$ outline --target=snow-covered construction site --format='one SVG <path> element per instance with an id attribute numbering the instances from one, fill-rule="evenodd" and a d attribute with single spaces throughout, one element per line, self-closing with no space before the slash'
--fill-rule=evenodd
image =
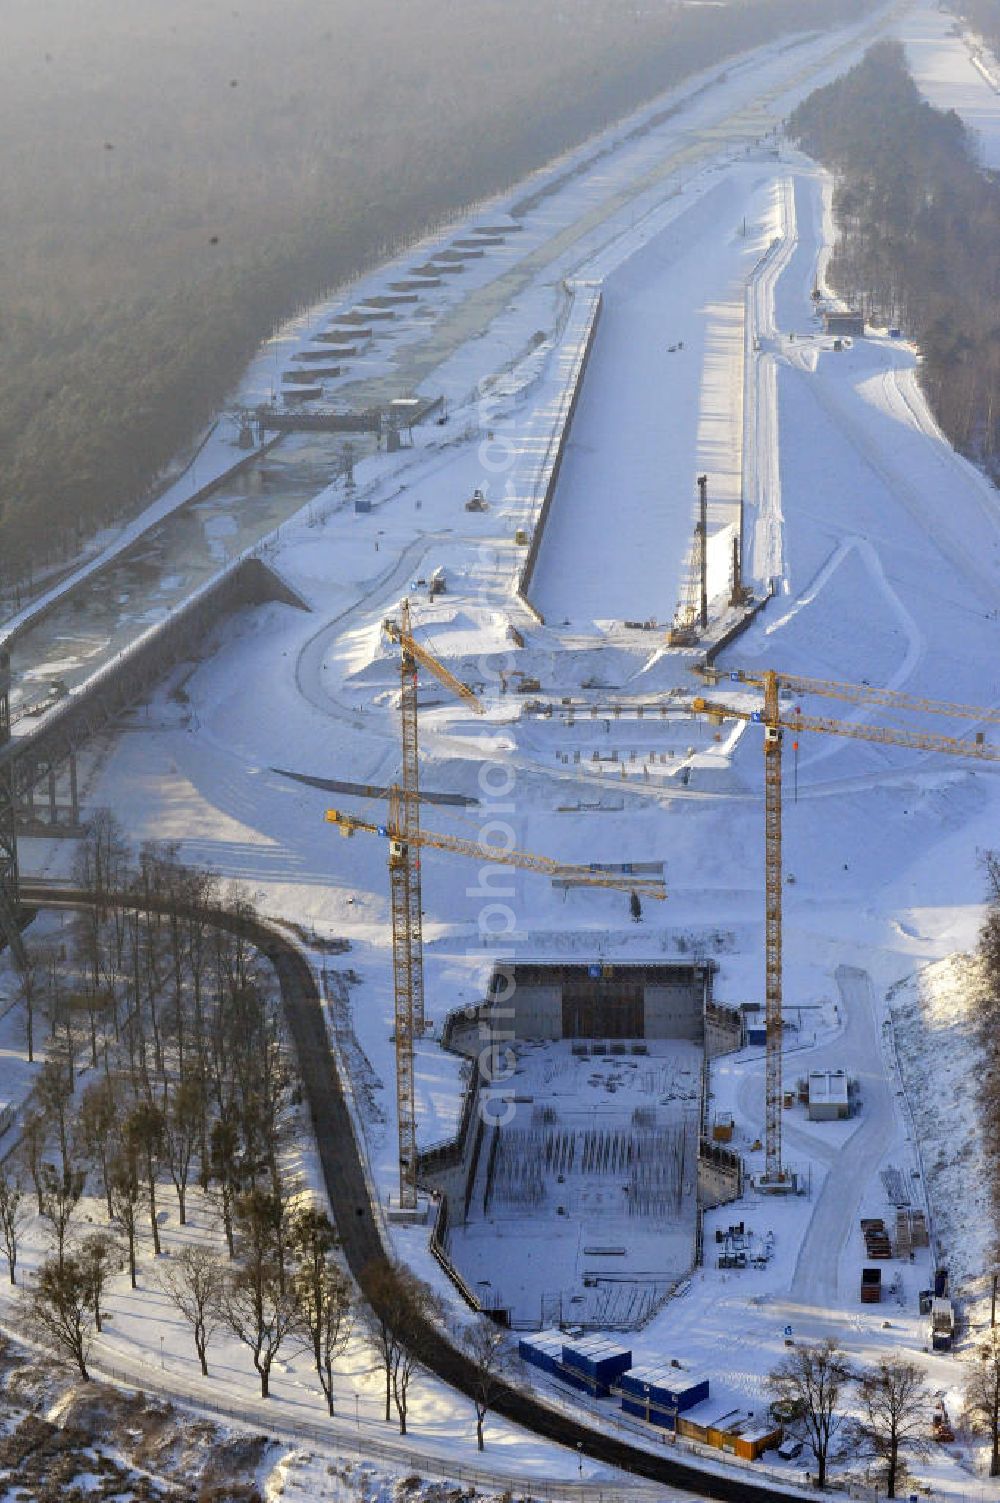
<path id="1" fill-rule="evenodd" d="M 983 916 L 982 852 L 998 826 L 1000 511 L 995 487 L 948 445 L 926 405 L 908 332 L 850 314 L 824 280 L 834 234 L 830 178 L 780 134 L 789 110 L 888 31 L 903 37 L 920 88 L 975 120 L 986 165 L 1000 166 L 1000 99 L 946 15 L 901 2 L 848 32 L 787 40 L 700 77 L 304 315 L 259 354 L 235 402 L 246 432 L 220 428 L 199 459 L 204 497 L 184 474 L 140 530 L 112 543 L 114 588 L 54 599 L 11 640 L 13 745 L 46 724 L 217 570 L 260 560 L 285 594 L 232 614 L 75 758 L 77 815 L 111 808 L 131 843 L 174 841 L 183 862 L 215 872 L 296 946 L 312 969 L 356 1144 L 318 1142 L 301 1106 L 289 1161 L 302 1189 L 323 1197 L 322 1155 L 359 1156 L 368 1205 L 332 1205 L 344 1243 L 355 1214 L 441 1298 L 443 1332 L 487 1311 L 509 1334 L 514 1385 L 562 1421 L 701 1469 L 705 1497 L 754 1482 L 791 1492 L 809 1482 L 810 1453 L 784 1447 L 767 1377 L 796 1344 L 832 1338 L 858 1368 L 903 1351 L 952 1420 L 962 1409 L 963 1369 L 953 1342 L 933 1339 L 934 1297 L 971 1339 L 987 1324 L 993 1238 L 970 1076 L 978 1067 L 963 969 Z M 94 1370 L 316 1447 L 481 1485 L 468 1398 L 432 1374 L 413 1387 L 405 1449 L 384 1422 L 381 1380 L 359 1335 L 336 1373 L 336 1416 L 327 1427 L 310 1359 L 280 1357 L 266 1406 L 239 1342 L 220 1333 L 209 1381 L 186 1361 L 187 1333 L 154 1282 L 147 1247 L 139 1290 L 114 1277 Z M 554 1496 L 613 1497 L 626 1475 L 580 1433 L 567 1447 L 500 1412 L 487 1429 L 498 1486 Z M 20 840 L 21 877 L 49 946 L 65 945 L 69 916 L 44 902 L 72 872 L 76 842 L 38 830 L 36 801 L 56 807 L 55 773 L 31 795 L 32 831 Z M 934 1497 L 997 1497 L 980 1442 L 964 1432 L 911 1464 Z M 17 967 L 0 955 L 0 1091 L 17 1118 L 38 1072 L 24 1054 Z M 195 1187 L 186 1225 L 162 1193 L 164 1246 L 222 1242 L 205 1193 Z M 336 413 L 392 414 L 346 449 Z M 29 1274 L 46 1254 L 38 1217 L 18 1258 Z M 278 436 L 252 427 L 269 407 L 297 415 Z M 865 1484 L 861 1453 L 843 1457 L 834 1482 Z"/>

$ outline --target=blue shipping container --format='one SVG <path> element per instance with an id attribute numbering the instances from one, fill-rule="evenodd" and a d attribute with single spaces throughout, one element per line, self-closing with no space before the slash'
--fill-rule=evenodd
<path id="1" fill-rule="evenodd" d="M 673 1429 L 676 1415 L 694 1407 L 709 1397 L 709 1379 L 664 1364 L 648 1364 L 632 1368 L 621 1376 L 622 1407 L 625 1412 L 635 1415 L 663 1428 Z"/>
<path id="2" fill-rule="evenodd" d="M 599 1336 L 592 1336 L 564 1343 L 563 1350 L 564 1380 L 598 1397 L 609 1397 L 612 1384 L 632 1366 L 632 1353 Z"/>
<path id="3" fill-rule="evenodd" d="M 557 1376 L 562 1376 L 562 1363 L 563 1335 L 557 1331 L 543 1331 L 531 1336 L 524 1337 L 519 1340 L 519 1354 L 522 1360 L 544 1371 Z"/>

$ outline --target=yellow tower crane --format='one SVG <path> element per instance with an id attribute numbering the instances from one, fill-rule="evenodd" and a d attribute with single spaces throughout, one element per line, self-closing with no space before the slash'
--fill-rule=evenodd
<path id="1" fill-rule="evenodd" d="M 780 690 L 815 694 L 852 703 L 1000 724 L 1000 709 L 923 698 L 889 689 L 766 671 L 756 675 L 735 669 L 728 675 L 732 682 L 764 690 L 763 708 L 748 709 L 695 697 L 692 708 L 718 721 L 728 718 L 763 724 L 765 769 L 765 985 L 766 1054 L 765 1081 L 765 1185 L 778 1189 L 788 1183 L 782 1163 L 781 1130 L 782 1084 L 782 747 L 784 730 L 832 734 L 866 742 L 1000 762 L 1000 748 L 987 743 L 980 731 L 972 741 L 934 733 L 781 712 Z M 702 671 L 704 676 L 716 684 L 720 676 L 715 670 Z"/>
<path id="2" fill-rule="evenodd" d="M 384 825 L 331 809 L 325 815 L 346 837 L 360 831 L 388 838 L 392 932 L 395 1044 L 401 1209 L 415 1210 L 417 1202 L 417 1163 L 413 1042 L 425 1027 L 420 863 L 418 850 L 425 846 L 555 876 L 572 877 L 579 887 L 625 889 L 657 900 L 666 897 L 661 884 L 565 864 L 541 856 L 421 830 L 420 821 L 417 678 L 418 663 L 478 714 L 484 713 L 478 697 L 412 636 L 409 602 L 402 600 L 399 623 L 387 619 L 382 625 L 388 636 L 400 645 L 400 696 L 402 759 L 400 784 L 390 787 L 388 819 Z"/>
<path id="3" fill-rule="evenodd" d="M 422 951 L 422 903 L 419 859 L 409 851 L 419 844 L 420 814 L 418 731 L 418 664 L 426 669 L 474 713 L 483 715 L 483 707 L 476 694 L 415 640 L 412 634 L 409 600 L 402 599 L 399 622 L 388 619 L 382 624 L 387 636 L 400 646 L 400 706 L 402 750 L 400 784 L 390 790 L 390 822 L 402 832 L 401 854 L 395 866 L 390 857 L 391 885 L 394 935 L 397 931 L 397 911 L 400 919 L 399 932 L 407 937 L 405 945 L 393 946 L 398 995 L 400 983 L 411 1000 L 408 1008 L 416 1034 L 422 1034 L 425 1026 Z"/>

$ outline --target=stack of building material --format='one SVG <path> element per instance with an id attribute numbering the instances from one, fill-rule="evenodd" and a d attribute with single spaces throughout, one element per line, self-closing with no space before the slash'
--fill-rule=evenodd
<path id="1" fill-rule="evenodd" d="M 898 1257 L 908 1257 L 911 1251 L 912 1242 L 910 1212 L 899 1208 L 896 1213 L 896 1248 Z"/>
<path id="2" fill-rule="evenodd" d="M 911 1213 L 911 1240 L 913 1249 L 929 1247 L 929 1236 L 924 1211 L 914 1210 Z"/>
<path id="3" fill-rule="evenodd" d="M 892 1246 L 882 1218 L 862 1218 L 861 1227 L 865 1240 L 868 1257 L 872 1259 L 887 1259 L 892 1257 Z"/>

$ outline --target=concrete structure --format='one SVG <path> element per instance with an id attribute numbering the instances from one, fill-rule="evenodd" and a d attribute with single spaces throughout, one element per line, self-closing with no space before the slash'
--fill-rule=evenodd
<path id="1" fill-rule="evenodd" d="M 39 717 L 32 731 L 12 738 L 9 733 L 9 665 L 5 648 L 0 655 L 0 933 L 11 926 L 2 916 L 17 912 L 16 822 L 36 830 L 48 808 L 50 827 L 79 825 L 79 809 L 75 757 L 81 747 L 147 694 L 176 662 L 201 656 L 212 629 L 230 612 L 274 600 L 307 611 L 306 603 L 268 566 L 255 557 L 243 555 L 237 559 L 133 641 L 131 645 L 69 695 L 61 696 Z M 57 794 L 57 779 L 64 768 L 69 776 L 68 798 Z M 36 802 L 36 789 L 42 794 L 41 809 Z"/>
<path id="2" fill-rule="evenodd" d="M 863 337 L 865 333 L 864 314 L 851 310 L 845 311 L 828 311 L 823 314 L 825 333 L 829 335 L 855 337 Z"/>
<path id="3" fill-rule="evenodd" d="M 522 1040 L 597 1039 L 675 1039 L 703 1043 L 705 1034 L 705 1007 L 710 998 L 714 961 L 687 963 L 651 963 L 581 964 L 520 962 L 498 968 L 491 979 L 489 1007 L 504 1035 Z"/>
<path id="4" fill-rule="evenodd" d="M 847 1073 L 841 1069 L 834 1071 L 810 1071 L 808 1082 L 808 1117 L 814 1121 L 846 1120 L 850 1112 Z"/>
<path id="5" fill-rule="evenodd" d="M 518 577 L 518 593 L 540 622 L 544 619 L 530 600 L 532 580 L 576 411 L 587 367 L 593 350 L 603 302 L 602 289 L 593 283 L 573 284 L 573 302 L 563 335 L 566 377 L 554 414 L 554 420 L 528 498 L 534 518 L 534 525 L 528 551 Z"/>
<path id="6" fill-rule="evenodd" d="M 711 1060 L 719 1056 L 739 1050 L 743 1045 L 743 1017 L 738 1009 L 724 1006 L 713 1002 L 707 1002 L 705 1007 L 704 1026 L 704 1037 L 706 1058 Z"/>

